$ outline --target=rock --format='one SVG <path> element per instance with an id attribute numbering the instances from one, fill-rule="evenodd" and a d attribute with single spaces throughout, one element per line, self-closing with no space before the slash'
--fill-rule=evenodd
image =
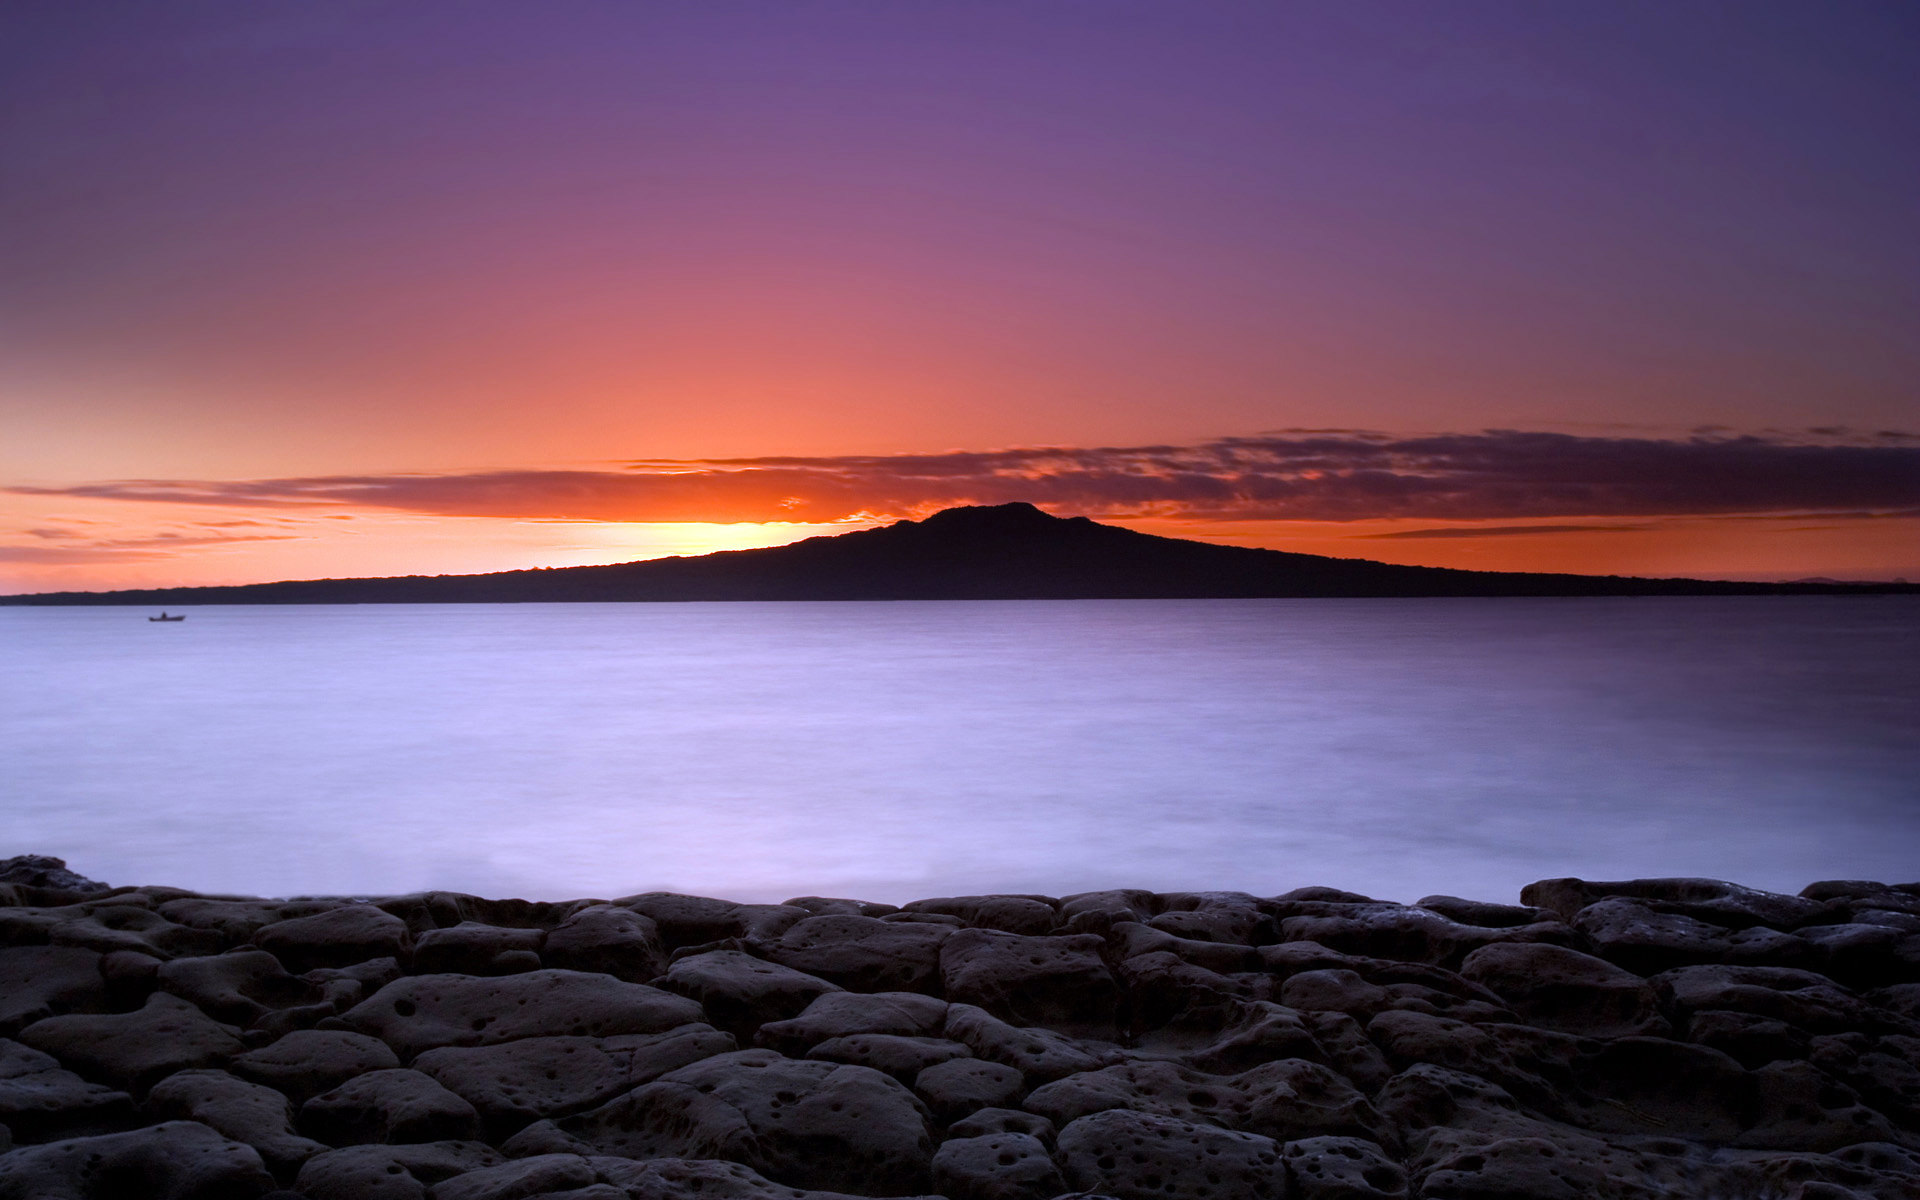
<path id="1" fill-rule="evenodd" d="M 413 1065 L 474 1106 L 492 1139 L 504 1138 L 536 1120 L 563 1116 L 589 1109 L 677 1068 L 736 1047 L 733 1038 L 703 1025 L 691 1025 L 660 1035 L 609 1038 L 563 1037 L 528 1038 L 491 1046 L 438 1049 L 421 1055 Z"/>
<path id="2" fill-rule="evenodd" d="M 217 933 L 227 949 L 250 943 L 256 931 L 268 925 L 341 907 L 350 902 L 334 899 L 295 901 L 228 899 L 194 896 L 165 901 L 157 905 L 155 911 L 176 924 Z"/>
<path id="3" fill-rule="evenodd" d="M 1033 1025 L 1114 1027 L 1118 988 L 1102 957 L 1103 941 L 1093 936 L 1030 937 L 980 929 L 965 929 L 952 934 L 941 946 L 940 967 L 945 993 L 951 1002 L 972 1004 L 1004 1019 Z"/>
<path id="4" fill-rule="evenodd" d="M 800 908 L 812 915 L 851 915 L 879 917 L 900 911 L 899 906 L 853 899 L 807 896 L 786 900 L 783 906 Z"/>
<path id="5" fill-rule="evenodd" d="M 1774 959 L 1752 958 L 1767 965 L 1809 967 L 1846 985 L 1863 989 L 1920 981 L 1920 933 L 1885 925 L 1853 924 L 1808 927 L 1799 931 L 1795 942 L 1812 950 L 1808 961 L 1793 961 L 1778 956 Z"/>
<path id="6" fill-rule="evenodd" d="M 1053 929 L 1058 920 L 1055 902 L 1048 898 L 1036 896 L 988 895 L 930 899 L 911 902 L 903 907 L 905 912 L 942 914 L 958 917 L 966 926 L 1024 935 L 1045 935 Z"/>
<path id="7" fill-rule="evenodd" d="M 1455 923 L 1486 928 L 1509 928 L 1559 919 L 1559 914 L 1542 907 L 1508 905 L 1478 901 L 1443 895 L 1434 895 L 1417 900 L 1414 906 L 1435 912 Z"/>
<path id="8" fill-rule="evenodd" d="M 1803 965 L 1815 958 L 1816 950 L 1806 942 L 1769 929 L 1754 926 L 1735 934 L 1721 926 L 1676 913 L 1665 913 L 1641 901 L 1622 898 L 1603 899 L 1579 911 L 1572 921 L 1575 928 L 1590 939 L 1602 957 L 1637 974 L 1648 975 L 1686 965 L 1739 961 L 1789 966 Z"/>
<path id="9" fill-rule="evenodd" d="M 56 857 L 41 855 L 18 855 L 0 861 L 0 883 L 18 885 L 48 891 L 86 895 L 93 895 L 110 891 L 109 885 L 86 878 L 68 869 L 65 860 Z"/>
<path id="10" fill-rule="evenodd" d="M 1361 1137 L 1377 1142 L 1397 1142 L 1397 1136 L 1364 1095 L 1346 1080 L 1320 1064 L 1300 1059 L 1289 1059 L 1260 1066 L 1234 1077 L 1231 1085 L 1246 1098 L 1242 1128 L 1282 1142 L 1323 1135 Z"/>
<path id="11" fill-rule="evenodd" d="M 603 1036 L 656 1033 L 704 1019 L 698 1003 L 646 985 L 625 983 L 605 975 L 547 969 L 504 977 L 484 978 L 456 975 L 423 975 L 396 980 L 342 1016 L 343 1021 L 355 1030 L 381 1038 L 407 1059 L 440 1047 L 486 1045 L 532 1036 Z"/>
<path id="12" fill-rule="evenodd" d="M 240 951 L 215 956 L 180 958 L 157 965 L 156 982 L 160 990 L 188 1001 L 217 1020 L 244 1028 L 274 1010 L 318 1003 L 321 997 L 320 989 L 306 980 L 288 974 L 277 957 L 260 950 Z"/>
<path id="13" fill-rule="evenodd" d="M 1540 1137 L 1519 1137 L 1481 1142 L 1441 1158 L 1421 1179 L 1419 1195 L 1432 1200 L 1492 1200 L 1498 1196 L 1534 1200 L 1651 1200 L 1689 1193 L 1672 1191 L 1649 1169 L 1643 1156 L 1617 1150 L 1598 1142 L 1589 1142 L 1573 1154 L 1560 1142 Z"/>
<path id="14" fill-rule="evenodd" d="M 1229 1000 L 1225 1003 L 1189 1006 L 1174 1022 L 1135 1038 L 1134 1053 L 1142 1057 L 1171 1057 L 1202 1072 L 1230 1075 L 1279 1058 L 1326 1056 L 1309 1022 L 1312 1016 L 1270 1002 Z"/>
<path id="15" fill-rule="evenodd" d="M 1388 904 L 1342 905 L 1340 915 L 1294 915 L 1281 920 L 1280 935 L 1284 942 L 1308 941 L 1337 952 L 1352 955 L 1440 965 L 1455 963 L 1480 946 L 1505 942 L 1573 942 L 1574 936 L 1565 926 L 1550 922 L 1499 929 L 1489 929 L 1455 922 L 1439 914 L 1420 908 Z"/>
<path id="16" fill-rule="evenodd" d="M 803 908 L 777 905 L 750 905 L 668 893 L 651 893 L 618 899 L 612 902 L 653 920 L 667 946 L 674 948 L 702 945 L 733 938 L 746 938 L 760 943 L 778 938 L 789 928 L 810 915 Z"/>
<path id="17" fill-rule="evenodd" d="M 1667 1004 L 1686 1016 L 1705 1009 L 1727 1010 L 1771 1018 L 1813 1033 L 1834 1033 L 1871 1028 L 1875 1022 L 1870 1007 L 1826 977 L 1811 972 L 1784 968 L 1720 965 L 1683 967 L 1663 973 L 1650 980 Z"/>
<path id="18" fill-rule="evenodd" d="M 1393 1065 L 1404 1068 L 1423 1062 L 1470 1073 L 1492 1081 L 1534 1105 L 1551 1110 L 1572 1090 L 1573 1067 L 1585 1044 L 1573 1036 L 1513 1024 L 1470 1024 L 1449 1018 L 1397 1011 L 1381 1014 L 1368 1024 L 1367 1032 Z"/>
<path id="19" fill-rule="evenodd" d="M 1074 1075 L 1034 1089 L 1023 1104 L 1027 1110 L 1044 1116 L 1061 1128 L 1085 1116 L 1116 1108 L 1238 1128 L 1243 1122 L 1248 1100 L 1232 1080 L 1208 1075 L 1168 1062 L 1128 1062 Z"/>
<path id="20" fill-rule="evenodd" d="M 299 1124 L 304 1131 L 334 1146 L 375 1143 L 417 1143 L 474 1138 L 479 1133 L 479 1119 L 475 1107 L 424 1073 L 408 1069 L 389 1069 L 365 1073 L 306 1101 L 300 1109 Z"/>
<path id="21" fill-rule="evenodd" d="M 400 1067 L 400 1061 L 389 1046 L 374 1038 L 344 1030 L 304 1030 L 288 1033 L 269 1045 L 237 1056 L 229 1065 L 234 1075 L 276 1089 L 297 1104 L 362 1074 Z"/>
<path id="22" fill-rule="evenodd" d="M 1260 969 L 1260 960 L 1252 947 L 1240 944 L 1202 940 L 1180 936 L 1161 927 L 1127 921 L 1114 923 L 1105 935 L 1112 957 L 1123 960 L 1154 953 L 1169 953 L 1188 963 L 1216 973 L 1229 974 Z"/>
<path id="23" fill-rule="evenodd" d="M 44 940 L 51 945 L 82 947 L 105 955 L 120 950 L 133 950 L 156 958 L 217 953 L 223 947 L 219 934 L 177 925 L 140 904 L 123 902 L 122 896 L 68 907 L 39 910 L 37 916 L 44 921 Z"/>
<path id="24" fill-rule="evenodd" d="M 998 1132 L 1015 1132 L 1027 1134 L 1050 1146 L 1054 1143 L 1056 1130 L 1051 1121 L 1038 1115 L 1011 1108 L 994 1107 L 981 1109 L 952 1124 L 948 1131 L 950 1137 L 975 1137 Z"/>
<path id="25" fill-rule="evenodd" d="M 605 973 L 627 982 L 645 983 L 666 969 L 666 950 L 657 927 L 651 919 L 623 907 L 607 904 L 580 909 L 547 934 L 542 956 L 546 965 L 567 970 Z"/>
<path id="26" fill-rule="evenodd" d="M 761 1025 L 754 1038 L 756 1044 L 794 1057 L 803 1056 L 808 1048 L 830 1039 L 861 1034 L 888 1034 L 913 1037 L 935 1036 L 943 1030 L 948 1010 L 947 1002 L 911 992 L 864 993 L 835 991 L 819 995 L 798 1017 Z"/>
<path id="27" fill-rule="evenodd" d="M 467 920 L 450 928 L 436 929 L 420 934 L 414 941 L 413 968 L 420 973 L 453 973 L 482 976 L 512 974 L 541 968 L 540 954 L 546 935 L 541 929 L 503 928 Z"/>
<path id="28" fill-rule="evenodd" d="M 1872 1106 L 1904 1126 L 1920 1128 L 1920 1039 L 1898 1035 L 1875 1037 L 1856 1033 L 1813 1038 L 1805 1054 L 1775 1056 L 1780 1059 L 1804 1058 L 1823 1071 L 1860 1092 Z"/>
<path id="29" fill-rule="evenodd" d="M 429 1186 L 460 1175 L 498 1165 L 506 1160 L 499 1152 L 479 1143 L 451 1141 L 418 1145 L 362 1145 L 331 1151 L 308 1160 L 297 1177 L 296 1189 L 311 1200 L 426 1200 Z"/>
<path id="30" fill-rule="evenodd" d="M 1172 934 L 1185 941 L 1250 946 L 1261 941 L 1271 941 L 1275 932 L 1272 920 L 1261 909 L 1256 899 L 1244 893 L 1224 892 L 1168 893 L 1155 897 L 1157 913 L 1145 922 L 1149 927 Z"/>
<path id="31" fill-rule="evenodd" d="M 1812 1039 L 1810 1035 L 1783 1022 L 1740 1012 L 1707 1010 L 1690 1013 L 1685 1024 L 1686 1039 L 1730 1056 L 1749 1070 L 1780 1059 L 1800 1059 L 1806 1057 Z"/>
<path id="32" fill-rule="evenodd" d="M 864 916 L 836 915 L 809 917 L 794 924 L 764 951 L 767 959 L 859 992 L 913 991 L 937 993 L 940 983 L 940 945 L 956 931 L 948 926 L 886 921 Z"/>
<path id="33" fill-rule="evenodd" d="M 1671 1032 L 1660 1012 L 1656 991 L 1646 980 L 1604 960 L 1559 946 L 1542 944 L 1503 944 L 1484 946 L 1468 955 L 1460 969 L 1464 977 L 1497 993 L 1525 1023 L 1557 1031 L 1595 1037 L 1658 1035 Z"/>
<path id="34" fill-rule="evenodd" d="M 1045 1082 L 1083 1071 L 1095 1070 L 1120 1057 L 1116 1054 L 1095 1054 L 1052 1030 L 1015 1027 L 970 1004 L 950 1004 L 943 1030 L 946 1037 L 967 1046 L 980 1059 L 1002 1063 L 1020 1070 L 1029 1082 Z"/>
<path id="35" fill-rule="evenodd" d="M 668 1156 L 729 1159 L 791 1186 L 836 1189 L 867 1194 L 896 1195 L 924 1188 L 933 1147 L 925 1110 L 910 1091 L 886 1075 L 858 1066 L 788 1060 L 763 1049 L 712 1057 L 676 1071 L 586 1114 L 531 1126 L 512 1143 L 517 1153 L 590 1147 L 594 1152 L 638 1158 Z"/>
<path id="36" fill-rule="evenodd" d="M 224 1136 L 255 1148 L 271 1172 L 282 1179 L 291 1179 L 301 1163 L 329 1147 L 294 1133 L 292 1106 L 284 1095 L 270 1088 L 243 1081 L 221 1070 L 189 1070 L 172 1075 L 155 1085 L 147 1099 L 148 1110 L 165 1120 L 197 1121 Z"/>
<path id="37" fill-rule="evenodd" d="M 1275 1143 L 1267 1138 L 1161 1116 L 1116 1109 L 1084 1117 L 1062 1129 L 1057 1140 L 1065 1175 L 1072 1187 L 1129 1200 L 1166 1197 L 1170 1200 L 1238 1200 L 1255 1197 L 1286 1197 L 1288 1173 Z"/>
<path id="38" fill-rule="evenodd" d="M 49 946 L 0 947 L 0 1036 L 10 1037 L 29 1024 L 51 1016 L 72 1013 L 97 1013 L 106 1011 L 108 1004 L 107 988 L 99 970 L 101 954 L 79 947 Z"/>
<path id="39" fill-rule="evenodd" d="M 25 1028 L 19 1035 L 20 1042 L 50 1054 L 85 1074 L 139 1092 L 159 1079 L 180 1070 L 221 1066 L 246 1049 L 234 1027 L 210 1020 L 189 1003 L 171 995 L 155 993 L 138 1012 L 124 1014 L 72 1015 L 49 1017 Z"/>
<path id="40" fill-rule="evenodd" d="M 1066 1182 L 1050 1157 L 1046 1146 L 1030 1135 L 1014 1132 L 1002 1132 L 973 1137 L 952 1138 L 941 1145 L 933 1157 L 932 1168 L 934 1189 L 952 1200 L 1048 1200 L 1064 1190 Z"/>
<path id="41" fill-rule="evenodd" d="M 1297 1200 L 1405 1200 L 1409 1192 L 1405 1169 L 1388 1157 L 1379 1145 L 1363 1139 L 1347 1137 L 1315 1137 L 1288 1142 L 1281 1151 L 1292 1185 L 1290 1196 Z"/>
<path id="42" fill-rule="evenodd" d="M 297 973 L 325 967 L 340 968 L 378 958 L 406 959 L 411 949 L 412 937 L 404 921 L 370 904 L 352 904 L 264 926 L 254 934 L 253 943 L 276 956 L 290 971 Z"/>
<path id="43" fill-rule="evenodd" d="M 139 951 L 119 950 L 103 954 L 99 960 L 99 976 L 106 989 L 109 1011 L 124 1012 L 142 1007 L 158 987 L 160 959 Z"/>
<path id="44" fill-rule="evenodd" d="M 589 1158 L 571 1154 L 548 1154 L 508 1162 L 455 1176 L 429 1189 L 430 1200 L 525 1200 L 529 1197 L 546 1196 L 592 1186 L 604 1180 Z"/>
<path id="45" fill-rule="evenodd" d="M 14 1136 L 28 1142 L 112 1131 L 128 1123 L 133 1111 L 132 1099 L 126 1092 L 114 1090 L 85 1080 L 62 1067 L 54 1057 L 11 1041 L 0 1040 L 0 1120 Z"/>
<path id="46" fill-rule="evenodd" d="M 762 1024 L 797 1016 L 822 994 L 841 990 L 837 985 L 794 969 L 759 959 L 738 951 L 724 950 L 693 955 L 677 960 L 656 986 L 697 1001 L 714 1024 L 746 1038 Z"/>
<path id="47" fill-rule="evenodd" d="M 1015 1105 L 1025 1093 L 1024 1077 L 1020 1071 L 1004 1064 L 969 1057 L 957 1057 L 925 1067 L 913 1079 L 912 1086 L 938 1121 L 954 1122 L 980 1109 Z"/>
<path id="48" fill-rule="evenodd" d="M 1753 1076 L 1732 1059 L 1706 1047 L 1650 1038 L 1626 1038 L 1600 1044 L 1580 1059 L 1575 1070 L 1579 1090 L 1598 1100 L 1580 1110 L 1580 1125 L 1597 1131 L 1648 1135 L 1656 1133 L 1719 1144 L 1731 1144 L 1756 1117 Z"/>
<path id="49" fill-rule="evenodd" d="M 1671 878 L 1602 882 L 1565 878 L 1539 881 L 1522 888 L 1522 903 L 1549 909 L 1570 921 L 1583 909 L 1609 899 L 1622 898 L 1640 902 L 1661 913 L 1679 915 L 1733 930 L 1762 926 L 1788 931 L 1820 920 L 1831 913 L 1824 901 L 1761 891 L 1718 880 L 1691 878 Z"/>
<path id="50" fill-rule="evenodd" d="M 1356 972 L 1345 969 L 1323 969 L 1300 972 L 1284 981 L 1279 997 L 1282 1004 L 1294 1009 L 1310 1011 L 1340 1011 L 1364 1020 L 1390 1007 L 1387 989 L 1369 983 Z"/>
<path id="51" fill-rule="evenodd" d="M 275 1185 L 257 1152 L 196 1122 L 173 1121 L 135 1130 L 19 1148 L 0 1156 L 0 1196 L 30 1200 L 244 1200 L 268 1193 Z"/>
<path id="52" fill-rule="evenodd" d="M 907 1037 L 883 1034 L 858 1034 L 828 1040 L 810 1049 L 804 1057 L 813 1060 L 847 1063 L 871 1067 L 907 1083 L 925 1068 L 955 1059 L 972 1057 L 971 1051 L 959 1043 L 944 1039 Z"/>
<path id="53" fill-rule="evenodd" d="M 1811 1064 L 1776 1062 L 1749 1073 L 1750 1105 L 1758 1110 L 1758 1117 L 1733 1140 L 1734 1145 L 1745 1148 L 1828 1152 L 1861 1142 L 1893 1142 L 1902 1136 L 1885 1116 L 1864 1105 L 1856 1092 Z"/>

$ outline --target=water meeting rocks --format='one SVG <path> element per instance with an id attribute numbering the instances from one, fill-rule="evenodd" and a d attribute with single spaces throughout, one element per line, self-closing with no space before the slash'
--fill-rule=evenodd
<path id="1" fill-rule="evenodd" d="M 944 897 L 897 906 L 818 896 L 770 906 L 663 893 L 551 903 L 428 892 L 372 900 L 215 897 L 86 881 L 56 860 L 26 856 L 0 866 L 0 1200 L 803 1200 L 936 1194 L 951 1200 L 1645 1200 L 1745 1196 L 1784 1200 L 1920 1200 L 1920 885 L 1834 879 L 1789 897 L 1711 880 L 1541 881 L 1511 904 L 1438 895 L 1404 906 L 1332 889 Z"/>

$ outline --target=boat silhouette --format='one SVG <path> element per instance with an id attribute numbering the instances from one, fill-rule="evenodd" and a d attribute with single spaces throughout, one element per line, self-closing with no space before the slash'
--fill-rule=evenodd
<path id="1" fill-rule="evenodd" d="M 184 614 L 169 616 L 163 611 L 161 615 L 147 618 L 151 622 L 173 622 L 182 621 L 186 619 Z"/>

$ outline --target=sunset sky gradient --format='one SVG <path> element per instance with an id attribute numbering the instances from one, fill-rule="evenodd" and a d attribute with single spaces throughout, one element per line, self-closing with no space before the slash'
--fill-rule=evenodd
<path id="1" fill-rule="evenodd" d="M 24 0 L 0 13 L 0 592 L 561 566 L 769 544 L 974 503 L 1018 499 L 1179 536 L 1434 565 L 1748 578 L 1920 576 L 1920 10 L 1905 2 L 1410 3 L 988 2 L 128 3 Z"/>

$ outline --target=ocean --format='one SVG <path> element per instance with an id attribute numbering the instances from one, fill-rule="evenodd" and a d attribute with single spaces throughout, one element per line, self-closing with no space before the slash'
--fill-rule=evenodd
<path id="1" fill-rule="evenodd" d="M 1790 892 L 1818 878 L 1920 879 L 1920 599 L 1909 597 L 1648 598 L 201 607 L 166 625 L 131 607 L 0 608 L 0 854 L 51 852 L 91 878 L 246 894 L 383 894 L 433 888 L 547 899 L 671 890 L 765 902 L 810 893 L 890 901 L 964 893 L 1228 889 L 1271 895 L 1313 883 L 1406 902 L 1434 892 L 1509 902 L 1533 878 L 1704 875 Z"/>

